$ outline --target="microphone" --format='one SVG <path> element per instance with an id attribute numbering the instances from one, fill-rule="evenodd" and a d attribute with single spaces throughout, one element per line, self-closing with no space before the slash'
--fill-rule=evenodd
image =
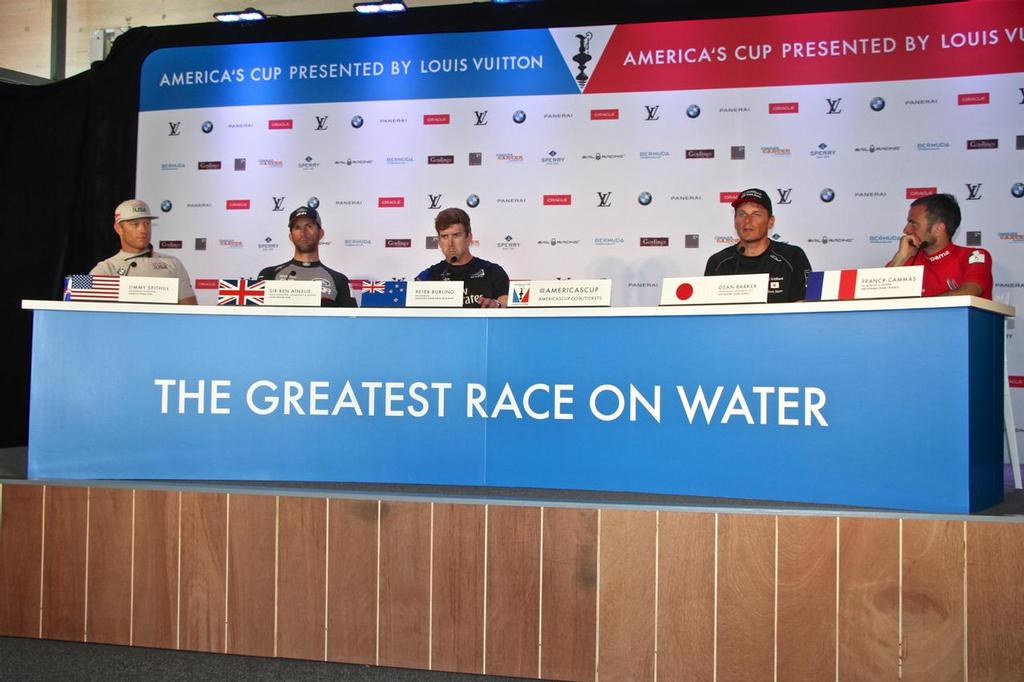
<path id="1" fill-rule="evenodd" d="M 288 280 L 296 279 L 295 278 L 297 274 L 295 270 L 294 269 L 290 271 L 286 277 L 287 281 Z"/>
<path id="2" fill-rule="evenodd" d="M 455 264 L 458 260 L 458 256 L 457 255 L 453 255 L 448 259 L 451 264 Z"/>
<path id="3" fill-rule="evenodd" d="M 926 241 L 922 241 L 918 247 L 918 251 L 925 250 L 930 244 Z"/>
<path id="4" fill-rule="evenodd" d="M 137 262 L 133 260 L 127 267 L 121 268 L 118 270 L 118 274 L 122 276 L 126 276 L 130 274 L 132 268 L 137 267 Z"/>

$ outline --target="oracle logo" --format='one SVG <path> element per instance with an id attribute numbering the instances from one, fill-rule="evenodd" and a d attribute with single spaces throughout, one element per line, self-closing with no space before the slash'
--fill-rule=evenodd
<path id="1" fill-rule="evenodd" d="M 590 113 L 590 120 L 615 120 L 619 119 L 619 109 L 592 109 Z"/>
<path id="2" fill-rule="evenodd" d="M 423 116 L 423 125 L 446 125 L 450 124 L 450 114 L 427 114 Z"/>
<path id="3" fill-rule="evenodd" d="M 799 113 L 799 102 L 780 102 L 778 103 L 769 103 L 769 114 L 784 114 Z"/>
<path id="4" fill-rule="evenodd" d="M 405 207 L 405 202 L 404 197 L 379 197 L 378 202 L 378 208 L 386 208 Z"/>
<path id="5" fill-rule="evenodd" d="M 728 203 L 730 204 L 738 199 L 740 192 L 736 191 L 732 191 L 728 192 L 720 192 L 720 203 Z"/>
<path id="6" fill-rule="evenodd" d="M 571 205 L 572 201 L 571 194 L 557 194 L 553 195 L 543 195 L 543 205 L 547 206 L 554 205 Z"/>
<path id="7" fill-rule="evenodd" d="M 226 200 L 226 210 L 250 210 L 250 200 L 246 199 L 242 200 Z"/>
<path id="8" fill-rule="evenodd" d="M 937 193 L 937 187 L 915 187 L 915 188 L 906 188 L 906 199 L 915 199 L 933 195 Z"/>
<path id="9" fill-rule="evenodd" d="M 195 279 L 195 289 L 206 290 L 217 290 L 219 287 L 219 279 Z"/>
<path id="10" fill-rule="evenodd" d="M 990 94 L 986 92 L 981 93 L 966 93 L 958 95 L 958 105 L 973 105 L 990 104 Z"/>
<path id="11" fill-rule="evenodd" d="M 274 120 L 268 120 L 268 129 L 274 130 L 287 129 L 293 129 L 293 119 L 276 119 Z"/>

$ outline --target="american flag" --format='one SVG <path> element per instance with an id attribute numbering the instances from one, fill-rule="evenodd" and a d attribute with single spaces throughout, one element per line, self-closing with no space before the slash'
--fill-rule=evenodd
<path id="1" fill-rule="evenodd" d="M 117 301 L 119 297 L 119 283 L 120 277 L 116 275 L 72 275 L 65 278 L 65 287 L 63 300 L 68 301 L 78 300 L 83 301 Z"/>
<path id="2" fill-rule="evenodd" d="M 249 279 L 221 279 L 218 283 L 218 305 L 264 305 L 265 281 Z"/>

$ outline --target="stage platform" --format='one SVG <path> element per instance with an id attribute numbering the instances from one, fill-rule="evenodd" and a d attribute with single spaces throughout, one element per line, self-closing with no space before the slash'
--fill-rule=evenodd
<path id="1" fill-rule="evenodd" d="M 14 480 L 7 477 L 0 485 L 0 635 L 565 680 L 693 680 L 809 679 L 1017 680 L 1024 655 L 1024 591 L 1018 569 L 1024 562 L 1024 499 L 1008 484 L 1003 504 L 982 514 L 956 516 L 675 497 L 404 486 Z M 10 451 L 0 462 L 0 475 L 17 475 L 18 453 Z"/>

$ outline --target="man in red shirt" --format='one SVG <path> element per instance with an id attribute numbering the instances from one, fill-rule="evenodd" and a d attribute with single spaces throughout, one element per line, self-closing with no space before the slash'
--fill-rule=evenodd
<path id="1" fill-rule="evenodd" d="M 916 199 L 911 205 L 897 254 L 888 262 L 887 267 L 917 265 L 924 265 L 923 296 L 971 295 L 992 300 L 992 259 L 988 250 L 962 247 L 952 243 L 952 238 L 961 221 L 961 211 L 955 198 L 949 194 L 935 194 Z"/>

